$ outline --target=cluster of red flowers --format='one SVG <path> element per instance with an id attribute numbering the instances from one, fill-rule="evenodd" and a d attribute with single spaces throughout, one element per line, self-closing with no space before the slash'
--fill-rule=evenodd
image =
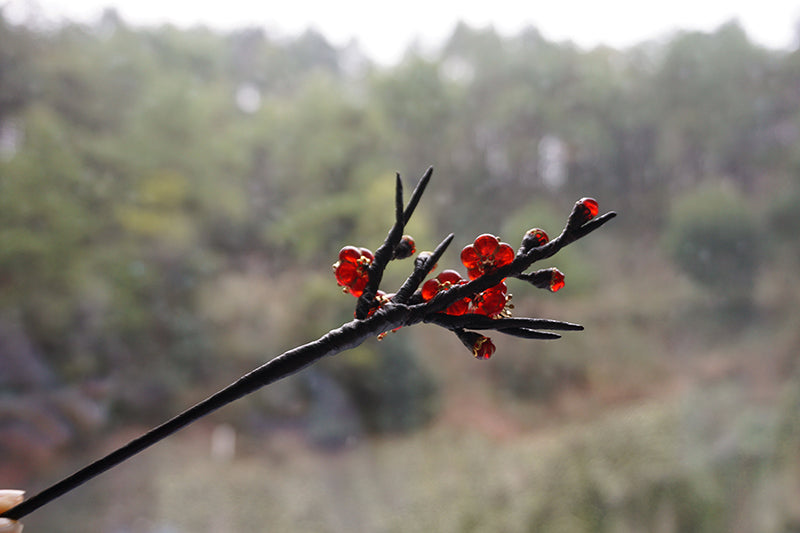
<path id="1" fill-rule="evenodd" d="M 430 301 L 439 293 L 467 283 L 513 262 L 516 256 L 512 247 L 490 233 L 477 236 L 473 243 L 463 248 L 460 255 L 461 262 L 467 270 L 467 279 L 455 270 L 444 270 L 435 277 L 428 280 L 421 286 L 421 296 L 424 301 Z M 365 248 L 346 246 L 339 253 L 339 259 L 333 266 L 335 276 L 338 283 L 346 292 L 358 297 L 362 295 L 369 279 L 368 271 L 374 259 L 372 252 Z M 449 305 L 444 312 L 456 316 L 471 313 L 495 318 L 508 317 L 513 306 L 504 280 L 498 284 L 470 297 L 463 298 Z M 477 335 L 469 340 L 476 359 L 489 359 L 496 348 L 490 338 L 482 335 Z M 550 241 L 544 229 L 532 228 L 523 237 L 520 253 L 545 245 Z M 599 207 L 597 201 L 591 198 L 583 198 L 578 202 L 577 223 L 582 224 L 598 215 Z M 565 286 L 564 275 L 555 267 L 540 272 L 549 274 L 549 279 L 543 279 L 544 285 L 536 285 L 556 292 Z M 395 252 L 395 258 L 409 257 L 415 250 L 413 238 L 403 236 L 402 253 Z M 378 290 L 378 308 L 392 296 Z"/>
<path id="2" fill-rule="evenodd" d="M 467 269 L 469 279 L 473 280 L 510 263 L 514 260 L 515 254 L 511 246 L 500 241 L 495 235 L 483 234 L 476 238 L 474 242 L 463 249 L 461 253 L 461 261 Z M 453 315 L 461 315 L 467 313 L 474 313 L 494 317 L 507 316 L 511 297 L 507 290 L 505 282 L 500 283 L 471 297 L 462 299 L 453 303 L 444 312 Z M 423 284 L 421 293 L 423 300 L 427 301 L 433 298 L 438 293 L 468 282 L 456 270 L 445 270 L 434 278 L 427 281 Z"/>
<path id="3" fill-rule="evenodd" d="M 361 296 L 369 281 L 369 269 L 374 259 L 374 254 L 367 248 L 351 246 L 346 246 L 340 250 L 337 262 L 332 265 L 335 277 L 339 285 L 343 287 L 343 291 L 352 295 L 357 298 Z M 409 257 L 416 252 L 414 238 L 404 234 L 394 254 L 394 259 L 401 259 Z M 377 299 L 386 299 L 386 294 L 382 291 L 377 291 Z"/>
<path id="4" fill-rule="evenodd" d="M 354 246 L 346 246 L 339 251 L 339 259 L 333 266 L 334 274 L 339 285 L 344 287 L 344 291 L 356 297 L 360 297 L 368 282 L 368 271 L 370 266 L 374 260 L 374 256 L 372 252 L 365 248 L 358 248 Z"/>

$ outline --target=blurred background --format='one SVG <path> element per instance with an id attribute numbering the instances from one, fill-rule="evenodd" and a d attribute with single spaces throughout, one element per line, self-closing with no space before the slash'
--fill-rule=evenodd
<path id="1" fill-rule="evenodd" d="M 457 251 L 487 231 L 516 247 L 525 231 L 535 226 L 557 236 L 577 198 L 591 196 L 620 217 L 546 262 L 566 273 L 566 288 L 554 294 L 509 281 L 516 314 L 581 322 L 587 330 L 550 342 L 494 337 L 498 350 L 490 361 L 475 361 L 454 335 L 433 326 L 406 328 L 325 361 L 221 410 L 26 518 L 26 531 L 141 533 L 288 531 L 351 532 L 800 532 L 800 237 L 800 53 L 792 19 L 785 15 L 759 34 L 746 18 L 634 37 L 631 42 L 589 42 L 527 23 L 510 31 L 450 14 L 447 33 L 405 39 L 383 32 L 396 51 L 373 49 L 370 39 L 331 39 L 319 28 L 278 32 L 257 24 L 232 27 L 126 19 L 125 8 L 67 19 L 14 3 L 0 7 L 0 486 L 36 492 L 207 396 L 263 362 L 352 318 L 355 300 L 337 287 L 330 268 L 345 244 L 377 248 L 392 222 L 394 172 L 400 172 L 409 190 L 430 164 L 435 176 L 408 229 L 420 250 L 431 249 L 451 231 L 457 238 L 438 268 L 461 268 Z M 413 267 L 409 260 L 390 265 L 382 288 L 395 290 Z"/>

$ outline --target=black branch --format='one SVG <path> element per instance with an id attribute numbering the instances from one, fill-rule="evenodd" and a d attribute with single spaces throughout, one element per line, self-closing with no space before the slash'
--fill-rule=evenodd
<path id="1" fill-rule="evenodd" d="M 18 520 L 207 415 L 263 387 L 293 374 L 321 359 L 358 346 L 366 340 L 396 329 L 422 323 L 432 324 L 454 332 L 462 342 L 478 356 L 478 348 L 488 340 L 480 331 L 492 330 L 508 335 L 531 339 L 554 339 L 560 336 L 552 331 L 579 331 L 584 328 L 577 324 L 541 318 L 491 317 L 473 313 L 452 315 L 445 312 L 454 302 L 473 297 L 511 277 L 533 282 L 537 274 L 525 274 L 526 270 L 535 262 L 555 255 L 561 248 L 587 235 L 612 219 L 616 214 L 612 212 L 587 220 L 581 202 L 577 203 L 560 235 L 546 244 L 528 249 L 523 246 L 510 263 L 488 272 L 471 281 L 442 291 L 426 302 L 420 295 L 419 286 L 430 273 L 453 240 L 453 234 L 448 235 L 432 252 L 419 253 L 415 260 L 413 271 L 394 295 L 381 299 L 377 297 L 384 270 L 389 262 L 397 257 L 395 252 L 402 239 L 404 230 L 431 178 L 433 169 L 429 168 L 419 181 L 407 205 L 403 207 L 403 187 L 399 174 L 396 179 L 395 222 L 368 268 L 368 282 L 357 301 L 354 320 L 326 333 L 316 340 L 285 352 L 246 374 L 226 387 L 190 408 L 3 513 L 0 517 Z"/>
<path id="2" fill-rule="evenodd" d="M 451 330 L 459 328 L 464 328 L 480 330 L 487 330 L 491 329 L 498 330 L 513 328 L 539 329 L 554 330 L 580 331 L 584 329 L 582 325 L 549 319 L 517 317 L 499 318 L 494 319 L 482 314 L 464 314 L 456 316 L 439 313 L 433 313 L 425 317 L 425 322 L 435 324 Z"/>

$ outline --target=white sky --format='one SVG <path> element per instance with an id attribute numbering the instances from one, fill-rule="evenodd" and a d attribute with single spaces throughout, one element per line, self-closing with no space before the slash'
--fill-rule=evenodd
<path id="1" fill-rule="evenodd" d="M 114 6 L 126 21 L 133 24 L 157 24 L 169 22 L 183 27 L 199 23 L 223 29 L 259 25 L 280 35 L 296 34 L 312 26 L 337 45 L 343 45 L 354 37 L 366 53 L 374 59 L 386 63 L 396 62 L 414 39 L 424 45 L 436 45 L 449 36 L 456 23 L 461 20 L 472 26 L 483 27 L 490 24 L 503 34 L 512 34 L 529 24 L 538 28 L 546 38 L 557 41 L 571 40 L 582 46 L 590 47 L 601 43 L 621 47 L 667 35 L 677 29 L 710 31 L 732 18 L 738 19 L 753 40 L 769 47 L 784 48 L 796 45 L 795 29 L 800 18 L 800 2 L 793 0 L 674 0 L 668 2 L 648 2 L 636 0 L 485 0 L 478 2 L 467 0 L 403 0 L 390 3 L 364 0 L 283 0 L 279 1 L 227 0 L 211 2 L 174 0 L 0 0 L 0 6 L 6 6 L 7 13 L 18 19 L 33 13 L 37 19 L 56 20 L 62 17 L 85 21 L 93 21 L 106 6 Z"/>

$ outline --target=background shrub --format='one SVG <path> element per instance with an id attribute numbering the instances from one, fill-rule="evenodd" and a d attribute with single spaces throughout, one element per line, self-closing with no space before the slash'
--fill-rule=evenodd
<path id="1" fill-rule="evenodd" d="M 760 262 L 759 249 L 759 230 L 753 212 L 744 197 L 732 186 L 722 181 L 704 185 L 676 199 L 672 205 L 664 235 L 665 248 L 674 263 L 691 278 L 725 302 L 750 301 L 753 286 Z"/>

